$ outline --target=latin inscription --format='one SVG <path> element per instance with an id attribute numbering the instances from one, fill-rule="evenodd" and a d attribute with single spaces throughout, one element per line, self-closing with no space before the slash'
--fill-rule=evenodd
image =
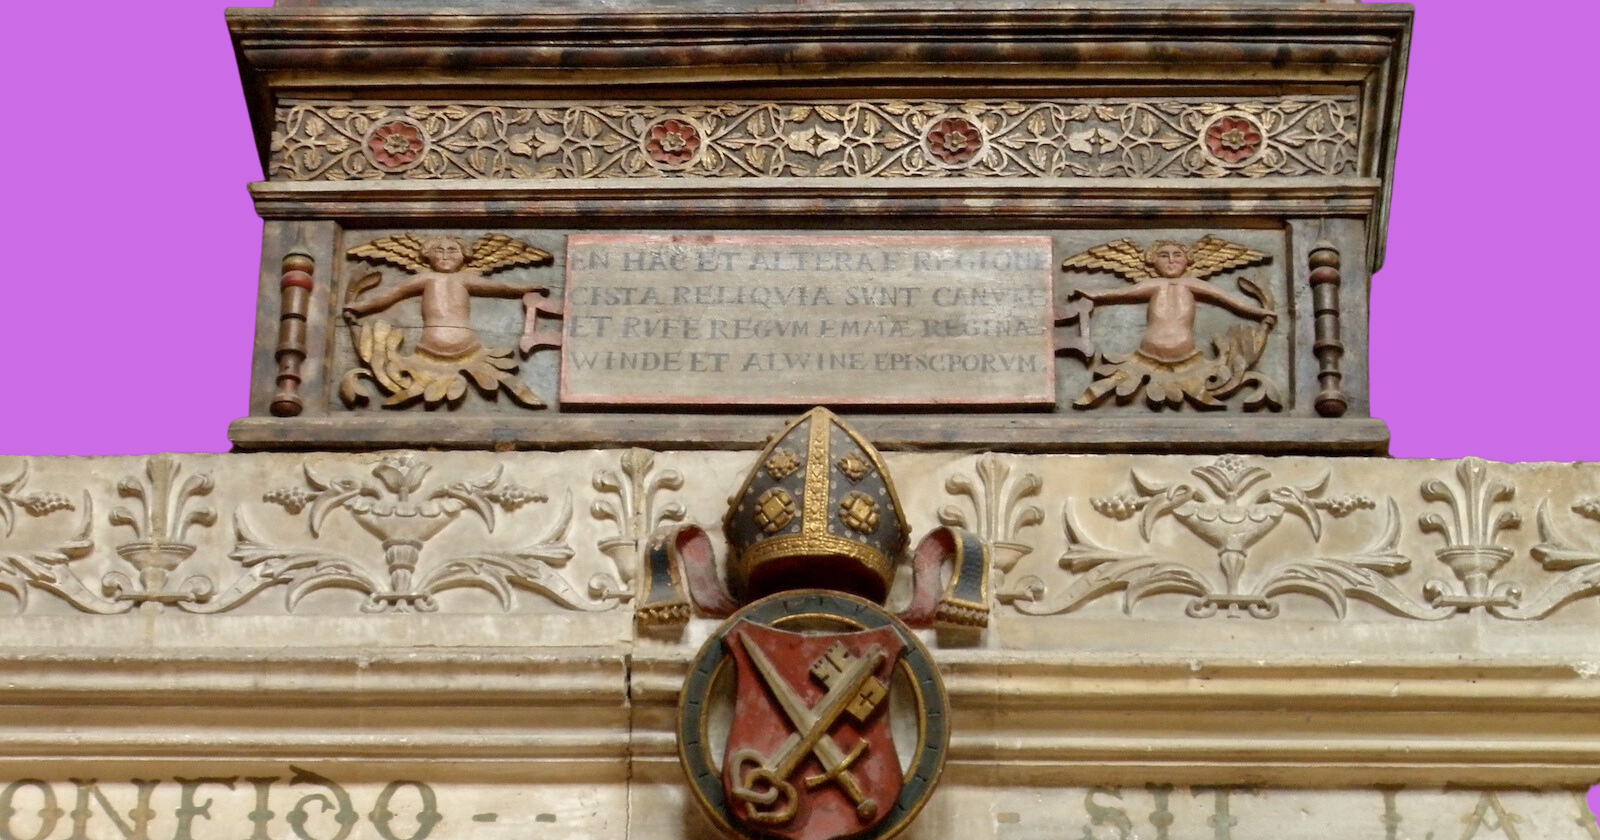
<path id="1" fill-rule="evenodd" d="M 426 840 L 444 837 L 526 838 L 548 836 L 592 836 L 601 822 L 618 819 L 596 801 L 569 801 L 572 792 L 519 786 L 454 784 L 418 779 L 338 780 L 295 765 L 272 770 L 258 765 L 247 772 L 108 779 L 76 774 L 73 778 L 12 777 L 0 781 L 0 840 Z M 1090 840 L 1277 840 L 1287 837 L 1345 837 L 1380 840 L 1429 837 L 1474 840 L 1545 838 L 1600 840 L 1600 828 L 1581 791 L 1413 790 L 1398 787 L 1324 791 L 1149 785 L 1078 788 L 1020 788 L 949 793 L 981 797 L 989 824 L 964 823 L 968 833 L 1005 840 L 1052 840 L 1063 837 Z M 681 836 L 669 828 L 650 836 Z"/>
<path id="2" fill-rule="evenodd" d="M 1050 404 L 1054 402 L 1052 264 L 1050 240 L 1044 237 L 729 236 L 575 235 L 568 238 L 565 330 L 561 399 L 573 404 Z"/>

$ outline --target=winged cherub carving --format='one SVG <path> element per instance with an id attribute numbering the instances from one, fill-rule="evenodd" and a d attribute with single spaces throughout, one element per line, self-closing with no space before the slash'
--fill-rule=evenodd
<path id="1" fill-rule="evenodd" d="M 341 381 L 340 395 L 349 406 L 368 400 L 356 385 L 363 379 L 370 380 L 386 397 L 384 407 L 398 407 L 419 398 L 428 406 L 458 400 L 465 394 L 468 378 L 487 394 L 503 388 L 514 400 L 528 407 L 542 407 L 543 403 L 516 374 L 518 365 L 512 348 L 483 347 L 471 325 L 471 299 L 475 296 L 523 299 L 525 315 L 520 348 L 525 354 L 537 347 L 554 345 L 535 336 L 537 314 L 559 316 L 559 310 L 548 303 L 549 287 L 490 280 L 485 275 L 504 269 L 549 264 L 552 254 L 502 234 L 488 233 L 470 244 L 455 236 L 438 236 L 423 240 L 411 234 L 383 237 L 348 250 L 349 259 L 397 265 L 415 276 L 365 298 L 361 295 L 381 283 L 382 274 L 372 272 L 349 286 L 343 313 L 351 327 L 356 351 L 364 366 L 350 370 Z M 360 319 L 420 294 L 423 328 L 413 350 L 404 350 L 402 331 L 385 321 L 364 322 Z"/>
<path id="2" fill-rule="evenodd" d="M 1226 293 L 1206 279 L 1223 272 L 1271 261 L 1270 254 L 1207 235 L 1191 245 L 1163 239 L 1142 250 L 1128 238 L 1100 245 L 1064 260 L 1063 270 L 1108 271 L 1134 283 L 1129 287 L 1107 290 L 1075 289 L 1073 295 L 1084 300 L 1057 323 L 1077 319 L 1081 337 L 1063 342 L 1063 347 L 1082 353 L 1095 379 L 1074 404 L 1080 407 L 1092 407 L 1113 392 L 1119 401 L 1128 402 L 1142 392 L 1150 407 L 1180 409 L 1186 401 L 1202 409 L 1225 408 L 1222 401 L 1249 385 L 1255 389 L 1243 402 L 1246 410 L 1282 408 L 1278 386 L 1253 368 L 1278 317 L 1269 291 L 1244 277 L 1237 279 L 1241 291 L 1259 301 L 1259 305 Z M 1128 355 L 1095 351 L 1088 322 L 1094 306 L 1145 303 L 1146 326 L 1138 348 Z M 1258 323 L 1235 326 L 1212 339 L 1215 356 L 1205 356 L 1195 347 L 1194 322 L 1199 302 L 1216 305 Z"/>

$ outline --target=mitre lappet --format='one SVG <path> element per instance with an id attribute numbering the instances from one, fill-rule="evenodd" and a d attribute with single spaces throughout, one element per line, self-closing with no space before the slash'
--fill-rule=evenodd
<path id="1" fill-rule="evenodd" d="M 637 604 L 636 617 L 642 626 L 679 625 L 691 616 L 726 617 L 745 604 L 775 593 L 803 589 L 823 589 L 849 593 L 881 605 L 888 602 L 899 564 L 908 559 L 912 568 L 910 602 L 896 616 L 910 626 L 982 627 L 988 625 L 988 549 L 976 535 L 956 527 L 938 527 L 923 538 L 907 559 L 909 534 L 904 511 L 880 452 L 832 412 L 819 406 L 789 423 L 767 442 L 739 491 L 732 497 L 723 525 L 729 550 L 725 576 L 719 575 L 708 533 L 696 524 L 658 530 L 649 540 L 646 553 L 647 572 Z"/>

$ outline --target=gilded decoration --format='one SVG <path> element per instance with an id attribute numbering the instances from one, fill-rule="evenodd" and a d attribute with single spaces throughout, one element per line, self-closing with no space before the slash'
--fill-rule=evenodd
<path id="1" fill-rule="evenodd" d="M 866 534 L 876 530 L 879 520 L 877 505 L 872 497 L 857 490 L 846 495 L 839 505 L 840 520 L 853 530 Z"/>
<path id="2" fill-rule="evenodd" d="M 791 495 L 781 488 L 773 487 L 764 492 L 756 501 L 755 520 L 765 534 L 774 534 L 786 527 L 794 518 L 796 511 L 796 505 Z"/>
<path id="3" fill-rule="evenodd" d="M 795 472 L 800 466 L 800 461 L 798 457 L 792 450 L 785 448 L 779 448 L 765 462 L 765 470 L 774 481 L 779 481 Z"/>
<path id="4" fill-rule="evenodd" d="M 472 383 L 486 397 L 503 390 L 517 403 L 533 409 L 545 404 L 518 376 L 517 350 L 525 354 L 554 344 L 537 329 L 538 314 L 559 315 L 559 309 L 548 300 L 549 286 L 519 284 L 487 279 L 488 274 L 508 269 L 549 264 L 552 254 L 502 234 L 489 233 L 471 243 L 454 236 L 437 236 L 424 240 L 410 233 L 379 238 L 348 250 L 349 259 L 401 267 L 413 276 L 368 295 L 384 281 L 381 272 L 368 273 L 346 288 L 343 312 L 360 365 L 347 371 L 340 380 L 339 395 L 346 406 L 359 406 L 370 401 L 363 382 L 382 395 L 384 408 L 404 408 L 420 402 L 428 407 L 460 404 Z M 471 299 L 475 297 L 521 298 L 525 310 L 524 331 L 518 348 L 484 346 L 471 325 Z M 404 347 L 405 333 L 389 321 L 366 318 L 413 296 L 422 298 L 423 327 L 413 347 Z"/>
<path id="5" fill-rule="evenodd" d="M 1073 403 L 1079 409 L 1092 408 L 1109 399 L 1126 404 L 1142 395 L 1150 409 L 1224 409 L 1225 401 L 1243 392 L 1242 407 L 1246 410 L 1282 410 L 1282 387 L 1255 368 L 1265 350 L 1268 336 L 1278 319 L 1275 301 L 1266 287 L 1242 276 L 1237 278 L 1238 288 L 1255 302 L 1231 295 L 1208 280 L 1214 276 L 1271 261 L 1270 254 L 1207 235 L 1194 243 L 1159 240 L 1142 248 L 1127 238 L 1100 245 L 1064 259 L 1062 270 L 1112 273 L 1133 285 L 1117 289 L 1074 288 L 1072 294 L 1076 299 L 1057 320 L 1058 326 L 1075 322 L 1079 332 L 1058 342 L 1058 352 L 1080 355 L 1095 379 Z M 1106 352 L 1097 346 L 1093 332 L 1093 315 L 1096 307 L 1137 304 L 1146 307 L 1146 325 L 1139 346 L 1130 353 Z M 1200 304 L 1214 305 L 1255 323 L 1240 324 L 1211 336 L 1212 355 L 1206 355 L 1198 349 L 1194 318 Z"/>
<path id="6" fill-rule="evenodd" d="M 855 453 L 851 454 L 839 460 L 836 465 L 851 481 L 858 482 L 870 472 L 871 466 L 867 461 Z"/>
<path id="7" fill-rule="evenodd" d="M 748 178 L 1003 177 L 1038 178 L 1241 178 L 1355 175 L 1358 162 L 1358 102 L 1353 98 L 1336 96 L 1241 100 L 1104 99 L 1071 101 L 846 100 L 793 102 L 595 103 L 287 103 L 278 108 L 268 178 L 291 181 L 335 181 L 353 179 L 565 179 L 681 177 Z"/>

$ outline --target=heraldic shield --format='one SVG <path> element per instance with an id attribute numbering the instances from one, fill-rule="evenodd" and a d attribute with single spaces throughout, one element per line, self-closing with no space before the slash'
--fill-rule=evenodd
<path id="1" fill-rule="evenodd" d="M 889 684 L 903 648 L 892 629 L 832 634 L 799 634 L 741 621 L 722 638 L 736 666 L 736 702 L 723 767 L 724 784 L 735 819 L 763 833 L 795 840 L 852 836 L 875 826 L 898 796 L 902 779 L 888 723 Z"/>
<path id="2" fill-rule="evenodd" d="M 821 590 L 803 590 L 776 594 L 740 610 L 702 647 L 680 699 L 680 757 L 701 804 L 726 833 L 739 837 L 767 837 L 785 840 L 885 840 L 905 828 L 925 803 L 939 776 L 948 742 L 948 706 L 943 687 L 927 651 L 905 625 L 875 605 L 852 595 Z"/>

